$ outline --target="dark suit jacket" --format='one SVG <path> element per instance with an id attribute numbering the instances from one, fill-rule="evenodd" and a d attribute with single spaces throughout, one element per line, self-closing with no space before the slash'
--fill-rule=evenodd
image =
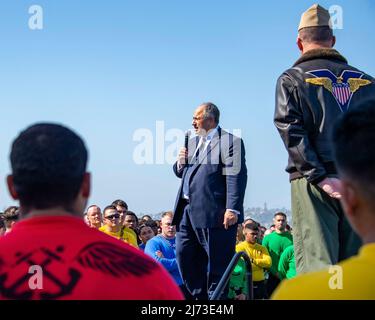
<path id="1" fill-rule="evenodd" d="M 247 170 L 245 160 L 245 151 L 242 139 L 235 136 L 223 130 L 219 127 L 199 162 L 193 165 L 193 172 L 190 177 L 189 188 L 190 219 L 193 226 L 197 228 L 205 228 L 222 227 L 224 216 L 226 209 L 231 209 L 239 211 L 238 223 L 243 222 L 243 203 L 247 181 Z M 187 165 L 180 170 L 177 169 L 177 161 L 173 167 L 176 176 L 182 179 L 175 204 L 173 224 L 178 226 L 183 214 L 184 202 L 182 199 L 182 188 L 187 170 Z M 194 152 L 195 148 L 190 147 L 197 144 L 198 139 L 193 138 L 189 142 L 189 154 Z"/>

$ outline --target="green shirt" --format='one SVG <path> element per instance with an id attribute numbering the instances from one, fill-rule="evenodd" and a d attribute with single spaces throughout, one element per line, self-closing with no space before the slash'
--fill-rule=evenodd
<path id="1" fill-rule="evenodd" d="M 233 271 L 230 279 L 229 286 L 228 299 L 234 299 L 236 295 L 242 293 L 246 295 L 248 294 L 247 286 L 246 271 L 246 264 L 242 257 L 240 258 L 236 266 Z"/>
<path id="2" fill-rule="evenodd" d="M 294 253 L 294 249 L 293 244 L 285 249 L 281 255 L 278 266 L 278 270 L 280 278 L 281 279 L 287 278 L 288 279 L 294 278 L 296 275 L 296 270 Z"/>
<path id="3" fill-rule="evenodd" d="M 278 271 L 278 266 L 280 257 L 284 250 L 288 247 L 293 244 L 293 240 L 292 236 L 289 232 L 279 233 L 275 231 L 264 238 L 262 244 L 264 246 L 268 249 L 272 259 L 272 263 L 270 271 L 275 276 Z"/>

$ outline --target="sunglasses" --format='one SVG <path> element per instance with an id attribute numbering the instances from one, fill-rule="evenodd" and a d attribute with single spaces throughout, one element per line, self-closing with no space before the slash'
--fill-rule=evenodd
<path id="1" fill-rule="evenodd" d="M 120 218 L 120 215 L 118 213 L 104 217 L 107 219 L 112 220 L 112 219 L 116 219 Z"/>

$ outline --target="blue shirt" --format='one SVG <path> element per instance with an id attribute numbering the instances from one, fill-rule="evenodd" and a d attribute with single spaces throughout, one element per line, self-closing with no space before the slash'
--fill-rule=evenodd
<path id="1" fill-rule="evenodd" d="M 176 259 L 176 247 L 175 242 L 176 242 L 175 238 L 171 239 L 167 239 L 161 235 L 159 235 L 150 239 L 147 243 L 144 252 L 153 258 L 160 263 L 166 268 L 173 278 L 178 285 L 182 285 L 182 279 L 180 275 Z M 163 255 L 163 258 L 160 258 L 156 255 L 156 251 L 161 251 Z"/>

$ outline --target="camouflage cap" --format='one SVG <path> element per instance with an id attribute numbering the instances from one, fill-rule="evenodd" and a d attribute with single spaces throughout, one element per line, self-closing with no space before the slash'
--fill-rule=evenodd
<path id="1" fill-rule="evenodd" d="M 302 28 L 310 27 L 325 26 L 329 26 L 331 27 L 330 15 L 328 11 L 324 8 L 318 4 L 314 4 L 301 15 L 301 20 L 298 29 L 299 32 Z"/>

